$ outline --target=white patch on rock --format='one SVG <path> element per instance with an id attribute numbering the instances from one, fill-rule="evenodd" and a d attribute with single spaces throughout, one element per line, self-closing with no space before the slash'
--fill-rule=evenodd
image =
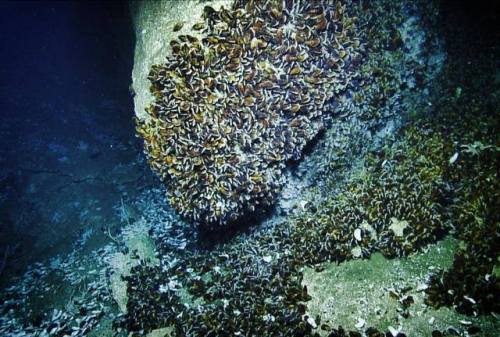
<path id="1" fill-rule="evenodd" d="M 404 235 L 404 229 L 406 229 L 409 225 L 409 223 L 405 220 L 398 220 L 397 218 L 393 217 L 389 220 L 391 220 L 391 224 L 389 228 L 390 229 L 391 229 L 396 237 L 403 237 Z"/>
<path id="2" fill-rule="evenodd" d="M 358 318 L 357 323 L 355 325 L 356 328 L 359 329 L 363 328 L 365 325 L 366 321 L 364 319 L 360 318 Z"/>
<path id="3" fill-rule="evenodd" d="M 390 333 L 393 337 L 395 337 L 399 334 L 400 330 L 399 332 L 398 329 L 393 328 L 395 327 L 389 326 L 388 329 Z"/>
<path id="4" fill-rule="evenodd" d="M 361 223 L 360 228 L 367 232 L 372 240 L 376 240 L 377 238 L 377 232 L 366 220 Z"/>
<path id="5" fill-rule="evenodd" d="M 362 252 L 361 247 L 357 246 L 351 249 L 351 253 L 354 259 L 355 258 L 361 258 L 362 256 Z"/>

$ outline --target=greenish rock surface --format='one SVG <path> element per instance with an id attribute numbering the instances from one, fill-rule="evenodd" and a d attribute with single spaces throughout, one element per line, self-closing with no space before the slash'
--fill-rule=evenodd
<path id="1" fill-rule="evenodd" d="M 458 313 L 452 308 L 444 307 L 437 309 L 424 305 L 427 278 L 437 270 L 450 268 L 453 262 L 453 255 L 459 244 L 455 238 L 447 237 L 446 239 L 430 246 L 423 251 L 402 259 L 387 259 L 379 253 L 374 253 L 369 259 L 348 261 L 339 265 L 327 263 L 321 266 L 325 268 L 322 272 L 316 272 L 311 268 L 305 268 L 303 282 L 312 298 L 307 304 L 308 310 L 307 315 L 312 318 L 320 317 L 322 321 L 316 322 L 335 328 L 340 325 L 345 329 L 363 332 L 370 326 L 386 331 L 391 327 L 410 336 L 430 336 L 433 330 L 444 331 L 450 327 L 463 328 L 469 324 L 477 326 L 484 332 L 483 336 L 494 336 L 493 331 L 499 331 L 500 327 L 499 321 L 492 316 L 469 317 Z M 328 333 L 318 327 L 317 331 L 325 337 Z M 404 302 L 409 303 L 405 308 Z"/>
<path id="2" fill-rule="evenodd" d="M 173 329 L 169 327 L 167 328 L 162 328 L 154 330 L 145 336 L 148 337 L 166 337 L 171 336 Z"/>

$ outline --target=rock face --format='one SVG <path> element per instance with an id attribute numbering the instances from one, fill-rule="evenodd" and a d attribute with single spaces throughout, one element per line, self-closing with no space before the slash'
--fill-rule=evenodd
<path id="1" fill-rule="evenodd" d="M 283 172 L 287 160 L 298 160 L 305 145 L 323 128 L 334 103 L 333 96 L 351 86 L 353 78 L 359 77 L 356 71 L 361 62 L 362 42 L 357 38 L 354 20 L 347 15 L 343 5 L 293 4 L 285 6 L 280 2 L 272 2 L 264 5 L 241 2 L 234 5 L 232 9 L 216 10 L 209 6 L 204 7 L 203 20 L 194 26 L 208 35 L 202 39 L 189 35 L 181 35 L 170 43 L 172 54 L 162 63 L 152 66 L 149 76 L 154 102 L 146 108 L 148 118 L 138 123 L 138 131 L 145 140 L 145 148 L 151 164 L 166 184 L 170 202 L 182 214 L 194 220 L 212 226 L 222 225 L 235 220 L 248 211 L 253 212 L 256 205 L 272 205 L 283 184 Z"/>
<path id="2" fill-rule="evenodd" d="M 404 18 L 403 6 L 391 5 L 400 16 L 385 27 L 376 27 L 380 36 L 376 36 L 373 21 L 359 3 L 327 1 L 323 2 L 242 1 L 197 4 L 190 2 L 146 2 L 132 3 L 137 37 L 133 82 L 138 133 L 144 139 L 145 151 L 151 165 L 165 184 L 171 205 L 187 218 L 211 228 L 216 228 L 235 222 L 253 211 L 273 205 L 286 183 L 287 164 L 301 159 L 304 147 L 323 130 L 350 115 L 351 119 L 342 125 L 350 133 L 357 132 L 363 137 L 394 123 L 398 101 L 403 87 L 414 87 L 420 69 L 432 74 L 426 61 L 421 63 L 423 41 L 405 36 L 420 28 L 414 17 Z M 326 140 L 326 145 L 340 143 L 334 136 Z M 345 147 L 356 142 L 344 137 L 341 141 Z M 314 168 L 332 164 L 329 157 Z M 409 50 L 408 56 L 398 58 L 405 48 Z M 417 60 L 420 64 L 408 64 L 408 59 Z"/>
<path id="3" fill-rule="evenodd" d="M 136 117 L 141 120 L 147 118 L 146 108 L 155 100 L 149 89 L 151 84 L 147 78 L 152 65 L 163 63 L 166 57 L 171 54 L 171 50 L 169 42 L 177 36 L 188 32 L 191 34 L 195 33 L 191 28 L 193 24 L 201 20 L 201 16 L 205 5 L 200 1 L 168 0 L 159 0 L 155 1 L 130 1 L 129 5 L 135 30 L 136 44 L 134 58 L 134 66 L 132 72 L 132 87 L 135 94 L 134 99 Z M 229 8 L 232 4 L 233 0 L 218 0 L 210 2 L 213 7 L 218 9 L 222 6 Z M 174 26 L 179 22 L 184 23 L 182 29 L 176 32 L 173 31 Z"/>

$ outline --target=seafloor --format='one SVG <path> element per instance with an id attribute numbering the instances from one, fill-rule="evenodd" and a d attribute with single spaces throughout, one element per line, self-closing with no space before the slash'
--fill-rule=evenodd
<path id="1" fill-rule="evenodd" d="M 46 240 L 38 245 L 53 247 L 34 262 L 33 256 L 21 257 L 16 266 L 16 243 L 5 243 L 0 300 L 0 335 L 5 336 L 444 336 L 498 336 L 500 332 L 500 178 L 500 115 L 500 80 L 498 36 L 466 26 L 460 14 L 438 12 L 438 3 L 418 1 L 411 5 L 382 1 L 351 8 L 349 13 L 379 29 L 360 32 L 361 39 L 369 39 L 364 70 L 368 79 L 363 98 L 348 95 L 336 107 L 340 113 L 327 123 L 328 128 L 313 139 L 300 163 L 293 163 L 275 207 L 245 226 L 213 232 L 201 230 L 169 207 L 163 186 L 152 176 L 138 148 L 131 142 L 109 139 L 116 157 L 108 157 L 101 170 L 91 175 L 81 163 L 101 156 L 91 143 L 81 141 L 73 151 L 64 143 L 53 143 L 49 151 L 63 164 L 80 168 L 69 174 L 63 169 L 21 167 L 33 180 L 25 185 L 42 205 L 45 199 L 56 205 L 76 193 L 81 195 L 73 209 L 55 209 L 52 222 L 62 227 L 53 233 L 39 233 Z M 79 233 L 71 244 L 56 232 L 64 230 L 68 215 Z M 112 185 L 114 193 L 107 203 L 96 203 L 100 183 Z M 30 227 L 29 213 L 12 220 L 14 224 Z M 60 197 L 50 199 L 36 191 L 53 188 Z M 380 15 L 363 17 L 368 9 Z M 9 187 L 7 177 L 1 183 Z"/>

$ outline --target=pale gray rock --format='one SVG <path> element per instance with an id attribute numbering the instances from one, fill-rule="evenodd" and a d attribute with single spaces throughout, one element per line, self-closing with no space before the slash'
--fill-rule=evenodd
<path id="1" fill-rule="evenodd" d="M 132 88 L 135 94 L 134 99 L 134 108 L 136 117 L 142 120 L 149 117 L 144 110 L 155 100 L 149 91 L 150 83 L 147 77 L 152 65 L 163 63 L 165 59 L 171 52 L 169 42 L 178 35 L 187 34 L 200 37 L 201 33 L 191 29 L 195 23 L 204 21 L 201 17 L 204 7 L 209 5 L 218 10 L 222 6 L 229 9 L 232 5 L 232 0 L 197 1 L 175 0 L 160 0 L 130 1 L 130 8 L 133 21 L 136 39 L 136 44 L 134 54 L 134 64 L 132 72 Z M 183 23 L 182 29 L 176 32 L 172 30 L 179 21 Z"/>

